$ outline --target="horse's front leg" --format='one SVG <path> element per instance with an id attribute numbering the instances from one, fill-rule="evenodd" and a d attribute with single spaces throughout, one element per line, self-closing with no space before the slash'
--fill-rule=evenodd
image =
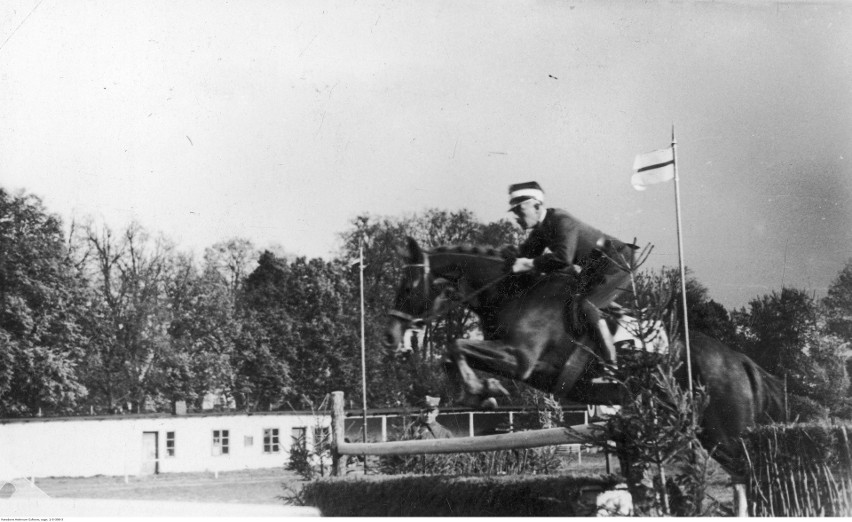
<path id="1" fill-rule="evenodd" d="M 444 357 L 444 364 L 445 370 L 450 382 L 452 389 L 457 390 L 459 394 L 454 401 L 460 403 L 466 403 L 467 396 L 476 395 L 468 390 L 478 391 L 482 386 L 481 381 L 477 375 L 471 371 L 463 355 L 456 352 L 451 347 L 448 354 Z"/>
<path id="2" fill-rule="evenodd" d="M 508 392 L 496 379 L 490 378 L 484 380 L 480 378 L 468 364 L 467 355 L 470 355 L 478 359 L 483 356 L 483 347 L 486 358 L 492 362 L 501 360 L 500 352 L 504 345 L 490 341 L 477 341 L 460 339 L 451 345 L 449 350 L 450 360 L 446 363 L 448 374 L 453 385 L 461 389 L 462 394 L 457 400 L 472 407 L 496 407 L 496 401 L 493 397 L 508 396 Z M 500 365 L 510 368 L 514 367 L 511 361 L 505 361 Z"/>

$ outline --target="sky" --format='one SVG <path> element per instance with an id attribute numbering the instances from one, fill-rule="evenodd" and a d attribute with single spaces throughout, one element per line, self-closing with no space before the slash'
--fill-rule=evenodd
<path id="1" fill-rule="evenodd" d="M 502 0 L 172 1 L 7 0 L 0 5 L 0 187 L 35 194 L 66 222 L 90 218 L 119 230 L 133 220 L 197 254 L 217 242 L 238 237 L 298 255 L 329 258 L 340 251 L 339 235 L 360 215 L 399 217 L 431 208 L 471 210 L 483 222 L 507 218 L 507 186 L 536 179 L 545 189 L 547 206 L 560 207 L 619 239 L 655 245 L 647 268 L 678 265 L 678 242 L 674 183 L 659 184 L 639 193 L 629 185 L 635 155 L 670 146 L 675 129 L 684 261 L 713 298 L 731 310 L 787 286 L 821 297 L 852 255 L 852 2 L 622 2 Z"/>

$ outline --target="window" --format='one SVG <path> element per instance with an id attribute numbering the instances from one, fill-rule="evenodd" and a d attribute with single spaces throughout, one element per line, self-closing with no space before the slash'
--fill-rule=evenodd
<path id="1" fill-rule="evenodd" d="M 249 447 L 253 446 L 253 436 L 244 436 L 244 445 L 245 447 Z"/>
<path id="2" fill-rule="evenodd" d="M 315 451 L 320 452 L 330 449 L 330 427 L 316 427 L 314 430 L 314 445 Z"/>
<path id="3" fill-rule="evenodd" d="M 298 446 L 303 448 L 307 446 L 306 445 L 307 427 L 295 427 L 291 429 L 291 446 Z"/>
<path id="4" fill-rule="evenodd" d="M 213 455 L 225 455 L 229 453 L 229 430 L 213 430 Z"/>
<path id="5" fill-rule="evenodd" d="M 175 431 L 170 431 L 166 433 L 166 457 L 175 457 Z"/>
<path id="6" fill-rule="evenodd" d="M 279 448 L 279 428 L 268 428 L 263 430 L 263 439 L 264 453 L 278 453 L 280 449 Z"/>

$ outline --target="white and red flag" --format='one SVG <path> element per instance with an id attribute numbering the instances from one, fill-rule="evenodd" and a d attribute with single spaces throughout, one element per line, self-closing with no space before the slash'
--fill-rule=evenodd
<path id="1" fill-rule="evenodd" d="M 631 178 L 631 183 L 634 189 L 642 191 L 649 185 L 665 182 L 674 178 L 674 156 L 672 148 L 666 148 L 643 154 L 636 156 L 633 167 L 634 173 Z"/>

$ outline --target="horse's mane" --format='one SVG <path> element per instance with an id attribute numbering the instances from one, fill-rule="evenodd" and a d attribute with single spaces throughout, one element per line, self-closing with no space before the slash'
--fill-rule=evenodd
<path id="1" fill-rule="evenodd" d="M 487 246 L 481 246 L 462 244 L 464 245 L 444 245 L 436 247 L 429 251 L 430 254 L 450 254 L 467 255 L 485 258 L 489 258 L 496 261 L 503 261 L 503 257 L 500 249 Z"/>

